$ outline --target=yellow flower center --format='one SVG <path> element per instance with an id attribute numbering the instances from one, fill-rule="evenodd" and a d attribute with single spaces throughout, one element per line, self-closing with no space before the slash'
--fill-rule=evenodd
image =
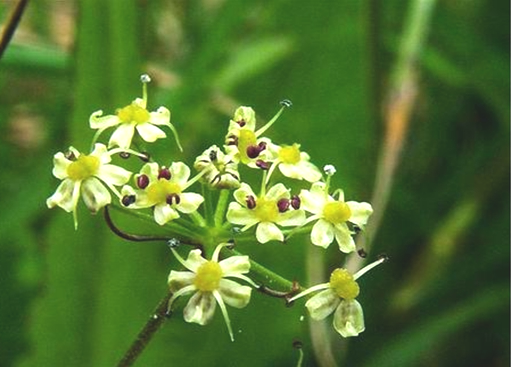
<path id="1" fill-rule="evenodd" d="M 280 148 L 278 155 L 280 161 L 287 164 L 296 164 L 300 162 L 300 152 L 299 147 L 301 147 L 297 144 L 293 144 L 292 146 L 284 146 Z"/>
<path id="2" fill-rule="evenodd" d="M 272 200 L 267 200 L 262 198 L 257 200 L 255 210 L 256 215 L 260 222 L 275 222 L 277 219 L 279 213 L 278 209 L 277 202 Z"/>
<path id="3" fill-rule="evenodd" d="M 71 163 L 67 168 L 67 174 L 70 179 L 75 181 L 79 181 L 84 180 L 96 174 L 99 168 L 100 164 L 100 159 L 94 156 L 80 155 L 77 160 Z"/>
<path id="4" fill-rule="evenodd" d="M 206 292 L 210 292 L 219 288 L 219 283 L 222 278 L 223 274 L 222 270 L 220 266 L 217 262 L 213 261 L 208 261 L 197 269 L 196 276 L 194 280 L 194 284 L 196 288 L 200 291 Z"/>
<path id="5" fill-rule="evenodd" d="M 168 180 L 162 178 L 157 181 L 152 183 L 147 187 L 146 191 L 148 196 L 148 200 L 153 203 L 157 203 L 166 202 L 168 195 L 173 194 L 177 194 L 181 193 L 181 187 L 177 184 Z"/>
<path id="6" fill-rule="evenodd" d="M 249 146 L 253 146 L 257 145 L 257 139 L 255 134 L 252 130 L 246 129 L 240 129 L 239 134 L 238 143 L 238 147 L 240 154 L 241 161 L 245 164 L 249 163 L 252 159 L 247 156 L 247 149 Z"/>
<path id="7" fill-rule="evenodd" d="M 323 209 L 323 216 L 325 219 L 333 224 L 338 224 L 346 222 L 351 216 L 351 211 L 349 207 L 345 202 L 339 201 L 333 201 L 335 202 L 330 202 L 325 205 Z"/>
<path id="8" fill-rule="evenodd" d="M 353 279 L 353 275 L 345 269 L 338 268 L 331 273 L 329 285 L 335 292 L 338 296 L 346 300 L 351 300 L 355 298 L 359 295 L 360 290 L 359 286 L 355 280 Z"/>
<path id="9" fill-rule="evenodd" d="M 122 123 L 130 123 L 135 122 L 133 123 L 139 124 L 147 122 L 150 120 L 150 113 L 145 109 L 134 103 L 129 105 L 122 108 L 117 111 L 117 115 L 119 119 L 120 119 Z"/>

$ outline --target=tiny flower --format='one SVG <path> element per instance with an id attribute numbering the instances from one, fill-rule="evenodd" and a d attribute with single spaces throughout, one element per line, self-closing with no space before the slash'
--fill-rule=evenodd
<path id="1" fill-rule="evenodd" d="M 135 202 L 127 199 L 128 207 L 136 209 L 143 208 L 154 207 L 154 217 L 156 222 L 161 225 L 179 217 L 179 212 L 187 214 L 194 212 L 200 206 L 204 199 L 200 194 L 183 192 L 200 177 L 189 180 L 190 170 L 188 166 L 181 162 L 173 162 L 169 168 L 165 167 L 159 167 L 158 163 L 146 163 L 142 168 L 139 174 L 135 176 L 136 187 L 135 191 L 131 186 L 124 186 L 122 192 L 123 197 L 135 196 Z"/>
<path id="2" fill-rule="evenodd" d="M 312 185 L 311 190 L 301 190 L 300 196 L 302 208 L 313 215 L 307 219 L 307 223 L 317 220 L 312 229 L 311 236 L 311 240 L 314 245 L 320 246 L 325 248 L 329 246 L 335 238 L 342 252 L 349 253 L 355 250 L 355 243 L 352 237 L 352 232 L 347 225 L 347 221 L 362 229 L 366 225 L 367 221 L 373 210 L 369 203 L 351 201 L 345 202 L 343 191 L 339 190 L 339 195 L 338 200 L 327 194 L 327 185 L 322 182 L 317 182 Z"/>
<path id="3" fill-rule="evenodd" d="M 254 111 L 251 107 L 241 106 L 236 110 L 233 118 L 230 122 L 226 137 L 225 146 L 226 152 L 244 164 L 254 168 L 258 167 L 255 161 L 260 161 L 264 162 L 270 160 L 270 153 L 267 148 L 270 140 L 261 136 L 278 118 L 286 106 L 283 106 L 275 116 L 264 126 L 256 131 L 256 120 Z"/>
<path id="4" fill-rule="evenodd" d="M 53 175 L 59 179 L 63 180 L 53 195 L 47 199 L 47 206 L 51 208 L 58 206 L 69 212 L 73 213 L 75 228 L 78 226 L 76 209 L 79 197 L 81 194 L 86 205 L 90 211 L 94 213 L 111 202 L 111 197 L 109 192 L 104 185 L 110 188 L 119 197 L 121 196 L 114 186 L 120 186 L 124 184 L 130 179 L 131 173 L 123 168 L 110 164 L 112 152 L 108 152 L 106 146 L 102 144 L 95 144 L 94 149 L 90 155 L 86 155 L 82 154 L 72 147 L 69 148 L 69 153 L 65 154 L 61 152 L 54 155 L 54 162 Z"/>
<path id="5" fill-rule="evenodd" d="M 97 136 L 110 127 L 117 126 L 109 141 L 109 147 L 117 146 L 124 150 L 129 148 L 136 130 L 143 140 L 147 142 L 154 142 L 158 139 L 166 137 L 166 133 L 157 126 L 166 126 L 170 128 L 175 137 L 178 147 L 182 149 L 179 142 L 177 133 L 174 127 L 170 122 L 170 111 L 164 107 L 159 107 L 156 111 L 150 112 L 147 109 L 147 84 L 151 79 L 146 73 L 140 77 L 143 84 L 143 98 L 137 98 L 130 104 L 117 110 L 115 115 L 109 115 L 103 116 L 103 111 L 99 110 L 93 113 L 90 117 L 90 127 L 98 130 Z"/>
<path id="6" fill-rule="evenodd" d="M 238 170 L 238 165 L 232 156 L 223 153 L 216 145 L 213 145 L 196 158 L 194 165 L 196 170 L 206 172 L 202 178 L 206 183 L 212 187 L 222 189 L 235 189 L 240 187 L 240 176 Z"/>
<path id="7" fill-rule="evenodd" d="M 278 226 L 301 226 L 305 221 L 305 214 L 303 210 L 295 210 L 291 205 L 290 193 L 283 184 L 279 183 L 270 188 L 267 193 L 258 197 L 246 183 L 242 183 L 241 187 L 233 193 L 237 202 L 231 202 L 228 208 L 227 217 L 228 221 L 237 225 L 244 225 L 242 232 L 257 224 L 256 235 L 258 242 L 265 243 L 271 240 L 284 241 L 284 236 Z"/>
<path id="8" fill-rule="evenodd" d="M 309 162 L 310 158 L 308 154 L 305 152 L 300 151 L 300 145 L 298 144 L 280 146 L 273 144 L 266 145 L 275 158 L 273 165 L 277 165 L 277 166 L 282 174 L 287 177 L 300 180 L 305 180 L 311 182 L 315 182 L 321 179 L 322 175 L 319 169 L 313 164 Z M 269 178 L 274 168 L 271 168 L 268 176 Z"/>
<path id="9" fill-rule="evenodd" d="M 184 320 L 190 323 L 196 323 L 200 325 L 207 325 L 213 317 L 217 302 L 220 308 L 226 323 L 231 340 L 234 340 L 230 321 L 225 304 L 237 308 L 244 308 L 249 303 L 252 289 L 248 286 L 241 285 L 234 281 L 226 278 L 234 278 L 243 280 L 256 287 L 254 282 L 243 274 L 249 273 L 250 267 L 249 256 L 234 256 L 218 261 L 221 248 L 230 244 L 225 243 L 217 246 L 210 261 L 201 256 L 201 250 L 191 250 L 187 259 L 183 260 L 172 246 L 171 250 L 178 260 L 189 271 L 171 271 L 168 280 L 170 290 L 174 293 L 169 302 L 169 310 L 177 298 L 186 294 L 194 293 L 183 310 Z"/>
<path id="10" fill-rule="evenodd" d="M 307 301 L 305 305 L 311 317 L 315 320 L 322 320 L 334 312 L 333 325 L 336 331 L 344 337 L 356 336 L 365 330 L 363 310 L 361 305 L 355 298 L 359 295 L 360 289 L 356 280 L 369 270 L 387 260 L 386 256 L 368 265 L 353 275 L 348 270 L 340 268 L 334 270 L 331 274 L 329 282 L 314 286 L 295 296 L 288 301 L 292 302 L 302 297 L 314 292 L 321 291 Z"/>

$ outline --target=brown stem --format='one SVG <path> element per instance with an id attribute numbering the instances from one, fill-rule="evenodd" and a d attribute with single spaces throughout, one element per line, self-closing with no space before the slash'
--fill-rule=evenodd
<path id="1" fill-rule="evenodd" d="M 28 0 L 19 0 L 16 4 L 11 13 L 8 21 L 0 37 L 0 60 L 5 51 L 20 21 L 26 7 Z"/>
<path id="2" fill-rule="evenodd" d="M 283 298 L 287 300 L 292 297 L 299 292 L 301 288 L 298 282 L 294 281 L 292 284 L 292 288 L 291 290 L 286 292 L 275 290 L 271 288 L 264 285 L 261 285 L 256 289 L 260 292 L 269 296 L 277 298 Z"/>
<path id="3" fill-rule="evenodd" d="M 165 320 L 170 316 L 167 313 L 168 303 L 173 293 L 169 291 L 159 303 L 154 312 L 142 329 L 139 333 L 135 341 L 131 345 L 118 364 L 117 367 L 125 367 L 132 366 L 133 364 L 144 350 L 153 337 L 163 324 Z"/>

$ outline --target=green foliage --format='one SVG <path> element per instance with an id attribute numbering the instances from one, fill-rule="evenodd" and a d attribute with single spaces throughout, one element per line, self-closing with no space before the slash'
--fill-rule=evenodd
<path id="1" fill-rule="evenodd" d="M 319 165 L 333 163 L 338 169 L 334 184 L 343 187 L 348 197 L 369 201 L 384 132 L 382 112 L 404 33 L 405 3 L 397 0 L 383 2 L 226 0 L 222 1 L 80 1 L 76 9 L 52 0 L 30 3 L 16 35 L 0 63 L 0 187 L 3 193 L 0 217 L 0 366 L 113 366 L 119 360 L 166 291 L 167 274 L 178 265 L 163 243 L 136 244 L 122 241 L 108 231 L 101 217 L 79 211 L 80 227 L 74 232 L 71 216 L 61 210 L 47 211 L 45 201 L 58 184 L 51 176 L 51 156 L 71 144 L 85 150 L 93 133 L 88 127 L 88 116 L 99 108 L 109 113 L 129 103 L 139 92 L 139 74 L 147 71 L 156 81 L 150 85 L 150 105 L 166 104 L 185 145 L 185 155 L 157 143 L 155 157 L 189 162 L 213 142 L 220 145 L 234 107 L 241 104 L 253 106 L 261 123 L 275 114 L 280 100 L 290 98 L 294 104 L 272 128 L 274 136 L 284 143 L 299 142 Z M 365 310 L 366 332 L 349 342 L 333 335 L 339 365 L 374 366 L 472 365 L 503 366 L 510 364 L 510 189 L 510 135 L 509 2 L 437 2 L 425 44 L 415 71 L 419 79 L 419 93 L 387 209 L 371 255 L 386 251 L 392 260 L 363 278 L 360 300 Z M 287 310 L 281 301 L 255 293 L 247 309 L 231 312 L 236 341 L 231 343 L 219 314 L 208 327 L 186 324 L 178 316 L 166 322 L 136 366 L 179 365 L 291 366 L 297 364 L 298 354 L 291 345 L 296 338 L 304 343 L 304 366 L 316 365 L 302 302 Z M 288 244 L 244 245 L 253 258 L 270 266 L 287 264 L 282 275 L 307 285 L 305 248 L 311 245 L 295 241 Z M 114 213 L 121 226 L 139 234 L 162 230 Z M 58 46 L 58 34 L 74 32 L 73 47 Z M 4 22 L 13 2 L 0 3 L 0 21 Z M 58 16 L 64 17 L 77 26 L 59 28 Z M 328 263 L 339 262 L 339 253 L 328 251 Z"/>

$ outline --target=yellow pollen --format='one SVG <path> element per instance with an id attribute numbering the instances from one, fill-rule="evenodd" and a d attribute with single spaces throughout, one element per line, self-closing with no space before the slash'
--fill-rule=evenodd
<path id="1" fill-rule="evenodd" d="M 161 203 L 167 201 L 167 196 L 171 194 L 177 194 L 181 193 L 181 189 L 179 185 L 168 180 L 162 178 L 157 181 L 152 183 L 147 187 L 146 191 L 148 196 L 148 200 L 153 203 Z"/>
<path id="2" fill-rule="evenodd" d="M 338 296 L 346 300 L 351 300 L 355 298 L 359 295 L 360 290 L 359 286 L 355 280 L 353 279 L 353 275 L 345 269 L 338 268 L 331 273 L 329 285 L 335 292 Z"/>
<path id="3" fill-rule="evenodd" d="M 219 283 L 222 278 L 223 274 L 222 270 L 220 266 L 217 262 L 213 261 L 208 261 L 202 265 L 198 268 L 194 282 L 195 287 L 200 291 L 206 292 L 210 292 L 219 288 Z"/>
<path id="4" fill-rule="evenodd" d="M 300 151 L 299 149 L 300 145 L 296 144 L 291 145 L 293 146 L 285 146 L 281 147 L 278 154 L 279 158 L 280 161 L 287 164 L 296 164 L 300 162 Z"/>
<path id="5" fill-rule="evenodd" d="M 349 207 L 345 202 L 339 201 L 333 201 L 335 202 L 330 202 L 325 205 L 323 209 L 323 216 L 325 219 L 333 224 L 340 224 L 346 222 L 351 216 L 351 211 Z"/>
<path id="6" fill-rule="evenodd" d="M 252 130 L 246 129 L 240 129 L 239 133 L 238 142 L 238 147 L 240 154 L 241 162 L 247 164 L 252 160 L 247 155 L 247 147 L 257 145 L 257 139 L 255 134 Z"/>
<path id="7" fill-rule="evenodd" d="M 133 122 L 137 124 L 148 122 L 150 119 L 150 113 L 145 109 L 134 103 L 129 105 L 122 108 L 117 111 L 117 115 L 120 120 L 124 123 L 131 123 Z"/>
<path id="8" fill-rule="evenodd" d="M 261 198 L 256 201 L 255 213 L 260 222 L 275 222 L 277 219 L 279 213 L 278 209 L 277 202 L 272 200 L 268 200 Z"/>
<path id="9" fill-rule="evenodd" d="M 95 175 L 99 168 L 100 164 L 100 160 L 94 156 L 80 155 L 77 160 L 71 163 L 67 168 L 67 174 L 70 179 L 76 181 L 80 181 L 88 178 Z"/>

